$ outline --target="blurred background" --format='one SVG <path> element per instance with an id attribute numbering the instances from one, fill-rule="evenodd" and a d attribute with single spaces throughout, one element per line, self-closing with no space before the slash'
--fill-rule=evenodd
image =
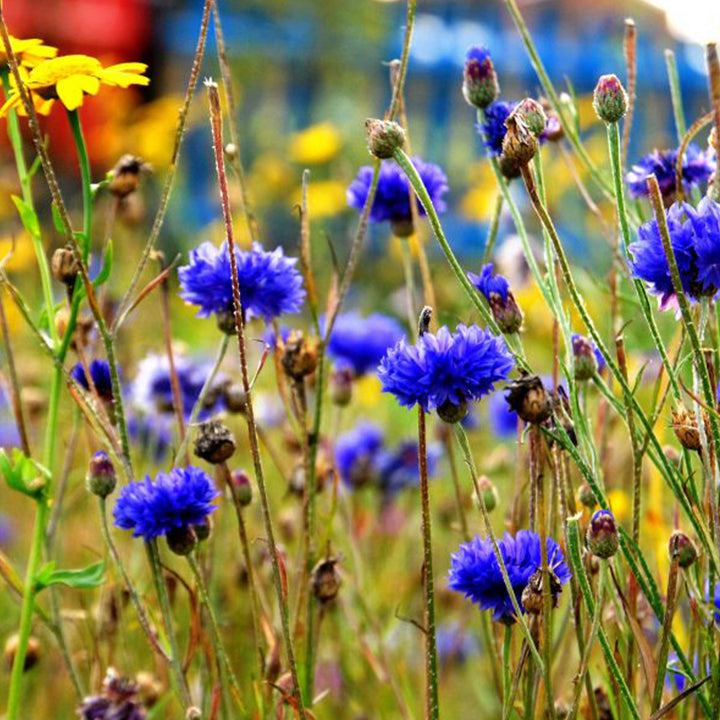
<path id="1" fill-rule="evenodd" d="M 346 205 L 345 191 L 360 165 L 367 162 L 362 123 L 366 117 L 382 114 L 389 97 L 387 62 L 399 56 L 405 7 L 400 1 L 232 0 L 220 4 L 238 99 L 242 157 L 248 172 L 252 202 L 267 236 L 274 243 L 292 244 L 298 232 L 293 206 L 298 200 L 302 168 L 311 169 L 311 213 L 337 245 L 343 246 L 355 215 Z M 109 89 L 83 106 L 83 120 L 97 174 L 106 171 L 124 151 L 139 154 L 162 174 L 170 155 L 177 110 L 195 46 L 202 2 L 123 0 L 5 0 L 5 10 L 11 31 L 20 37 L 40 37 L 65 53 L 84 52 L 109 61 L 144 60 L 153 81 L 147 90 L 112 94 Z M 623 17 L 634 17 L 638 31 L 638 100 L 629 157 L 633 161 L 653 148 L 675 144 L 675 130 L 669 109 L 664 50 L 671 47 L 676 53 L 686 113 L 691 120 L 708 107 L 702 42 L 720 37 L 720 19 L 706 0 L 600 1 L 536 0 L 519 2 L 555 86 L 576 92 L 590 151 L 604 164 L 606 142 L 590 106 L 590 94 L 600 73 L 614 72 L 625 78 L 622 51 Z M 471 257 L 483 240 L 494 203 L 496 189 L 474 126 L 474 115 L 460 95 L 461 67 L 469 44 L 487 45 L 494 57 L 504 99 L 516 99 L 539 92 L 538 84 L 507 10 L 500 0 L 420 0 L 407 87 L 409 123 L 414 152 L 446 168 L 450 181 L 449 208 L 444 221 L 458 252 Z M 196 102 L 181 165 L 181 178 L 162 239 L 164 249 L 188 248 L 219 219 L 204 104 Z M 567 242 L 578 257 L 594 261 L 593 245 L 600 232 L 580 201 L 567 161 L 554 147 L 547 152 L 551 204 Z M 48 123 L 53 155 L 70 173 L 76 165 L 65 114 L 54 112 Z M 0 204 L 4 238 L 17 220 L 6 194 Z M 219 75 L 211 31 L 202 75 Z M 3 152 L 3 171 L 12 178 L 11 156 Z M 386 230 L 377 228 L 374 247 Z"/>

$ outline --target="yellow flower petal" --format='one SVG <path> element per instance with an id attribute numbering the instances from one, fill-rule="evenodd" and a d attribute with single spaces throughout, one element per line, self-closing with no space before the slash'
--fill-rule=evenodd
<path id="1" fill-rule="evenodd" d="M 60 79 L 56 84 L 56 88 L 58 96 L 64 105 L 69 110 L 74 110 L 81 106 L 83 102 L 83 89 L 82 76 L 69 76 L 71 77 Z"/>

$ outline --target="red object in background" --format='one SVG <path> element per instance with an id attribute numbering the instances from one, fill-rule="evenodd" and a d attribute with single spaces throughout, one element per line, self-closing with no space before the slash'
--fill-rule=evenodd
<path id="1" fill-rule="evenodd" d="M 23 38 L 40 38 L 47 44 L 57 47 L 61 54 L 84 54 L 96 57 L 106 65 L 119 62 L 142 61 L 151 38 L 152 14 L 147 0 L 3 0 L 3 10 L 11 35 Z M 72 136 L 65 114 L 57 102 L 49 117 L 41 119 L 45 131 L 50 136 L 52 157 L 62 164 L 77 166 Z M 102 126 L 112 112 L 114 103 L 102 101 L 111 97 L 114 89 L 101 88 L 99 97 L 86 100 L 80 111 L 91 159 L 97 156 L 92 147 L 102 136 Z"/>

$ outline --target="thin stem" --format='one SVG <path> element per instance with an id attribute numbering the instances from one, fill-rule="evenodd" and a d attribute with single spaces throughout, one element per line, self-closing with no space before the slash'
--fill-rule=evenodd
<path id="1" fill-rule="evenodd" d="M 447 457 L 454 488 L 456 503 L 462 536 L 465 541 L 469 541 L 471 537 L 469 530 L 458 473 L 456 458 L 449 427 L 443 429 L 446 431 L 444 439 L 445 453 Z"/>
<path id="2" fill-rule="evenodd" d="M 496 197 L 493 213 L 487 236 L 483 253 L 483 265 L 491 261 L 493 252 L 498 234 L 500 219 L 502 213 L 503 203 L 503 194 L 501 191 Z"/>
<path id="3" fill-rule="evenodd" d="M 679 144 L 681 142 L 686 133 L 686 124 L 682 101 L 682 97 L 676 59 L 674 51 L 666 48 L 665 53 L 666 66 L 669 84 L 670 88 L 671 100 L 677 135 Z"/>
<path id="4" fill-rule="evenodd" d="M 68 110 L 68 115 L 80 167 L 83 202 L 83 261 L 87 265 L 92 245 L 92 215 L 93 207 L 91 170 L 89 158 L 81 126 L 78 110 Z"/>
<path id="5" fill-rule="evenodd" d="M 627 83 L 628 105 L 627 111 L 624 120 L 622 146 L 622 157 L 624 161 L 627 161 L 628 152 L 636 99 L 636 78 L 637 74 L 636 39 L 637 36 L 635 23 L 632 18 L 625 19 L 625 30 L 623 46 L 627 73 Z"/>
<path id="6" fill-rule="evenodd" d="M 168 663 L 170 659 L 160 642 L 157 633 L 154 629 L 148 617 L 137 590 L 126 570 L 124 564 L 110 533 L 107 517 L 107 498 L 98 497 L 103 537 L 113 560 L 122 578 L 124 586 L 136 611 L 140 625 L 152 648 L 164 662 Z"/>
<path id="7" fill-rule="evenodd" d="M 502 575 L 504 583 L 515 612 L 515 618 L 521 628 L 537 666 L 544 674 L 544 664 L 530 632 L 516 594 L 509 577 L 505 561 L 497 543 L 484 500 L 484 496 L 478 485 L 477 472 L 470 448 L 468 439 L 463 427 L 460 423 L 455 423 L 453 427 L 472 481 L 485 526 L 486 532 L 491 541 L 494 554 Z"/>
<path id="8" fill-rule="evenodd" d="M 261 460 L 250 385 L 244 333 L 244 324 L 235 251 L 234 230 L 229 200 L 229 193 L 223 155 L 222 128 L 222 119 L 218 89 L 216 84 L 209 80 L 206 85 L 210 107 L 210 117 L 217 174 L 231 266 L 233 293 L 233 310 L 238 343 L 243 389 L 246 396 L 246 413 L 250 446 L 255 476 L 260 497 L 264 524 L 272 563 L 273 577 L 280 613 L 284 644 L 293 686 L 293 694 L 300 720 L 307 720 L 298 677 L 297 667 L 290 629 L 289 616 L 280 568 L 280 563 L 274 533 Z"/>
<path id="9" fill-rule="evenodd" d="M 177 637 L 175 631 L 166 583 L 164 578 L 156 539 L 146 541 L 145 546 L 147 552 L 159 602 L 170 650 L 169 655 L 169 661 L 178 694 L 186 711 L 192 705 L 192 701 L 180 658 Z"/>
<path id="10" fill-rule="evenodd" d="M 22 603 L 17 645 L 13 661 L 10 679 L 6 720 L 19 720 L 22 695 L 22 680 L 26 655 L 32 624 L 34 610 L 36 590 L 36 577 L 42 558 L 46 522 L 48 510 L 47 498 L 43 496 L 37 501 L 33 533 L 27 565 Z"/>
<path id="11" fill-rule="evenodd" d="M 398 77 L 397 81 L 394 85 L 392 99 L 387 115 L 387 119 L 392 120 L 395 118 L 400 108 L 402 95 L 406 77 L 409 58 L 409 52 L 413 29 L 416 11 L 416 0 L 408 0 L 407 5 L 406 26 L 401 57 L 400 67 L 398 71 Z"/>
<path id="12" fill-rule="evenodd" d="M 227 711 L 230 711 L 228 680 L 243 713 L 245 712 L 241 704 L 241 693 L 239 684 L 231 665 L 230 660 L 222 640 L 215 612 L 209 597 L 205 582 L 194 552 L 186 556 L 187 560 L 194 575 L 201 599 L 206 609 L 209 621 L 211 641 L 216 655 L 219 659 L 220 679 L 223 693 L 225 697 L 224 701 Z"/>
<path id="13" fill-rule="evenodd" d="M 661 704 L 666 675 L 672 623 L 678 597 L 678 577 L 679 571 L 678 558 L 674 557 L 671 562 L 666 597 L 666 611 L 660 638 L 660 649 L 658 654 L 656 679 L 652 698 L 651 713 L 655 713 Z"/>
<path id="14" fill-rule="evenodd" d="M 511 690 L 511 665 L 512 659 L 511 655 L 512 641 L 512 626 L 508 624 L 504 629 L 504 634 L 502 658 L 503 668 L 503 694 L 502 699 L 503 703 L 502 716 L 504 718 L 508 717 L 508 707 L 512 700 L 510 696 Z"/>
<path id="15" fill-rule="evenodd" d="M 580 546 L 578 524 L 578 517 L 568 519 L 568 552 L 573 569 L 573 573 L 577 575 L 584 600 L 589 614 L 594 616 L 596 608 L 591 589 L 580 555 Z M 611 645 L 602 626 L 598 630 L 598 635 L 609 672 L 617 685 L 633 720 L 640 720 L 640 715 L 634 700 L 615 658 Z"/>
<path id="16" fill-rule="evenodd" d="M 418 437 L 419 447 L 418 451 L 422 516 L 423 554 L 424 560 L 423 565 L 425 613 L 425 654 L 426 686 L 426 720 L 439 720 L 438 677 L 433 567 L 431 521 L 427 461 L 427 443 L 425 413 L 419 406 L 418 411 Z"/>

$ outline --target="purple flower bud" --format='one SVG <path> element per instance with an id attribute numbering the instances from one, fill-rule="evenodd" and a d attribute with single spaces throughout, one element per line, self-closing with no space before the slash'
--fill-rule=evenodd
<path id="1" fill-rule="evenodd" d="M 600 76 L 594 92 L 593 105 L 596 113 L 600 119 L 607 123 L 616 123 L 625 115 L 628 105 L 628 96 L 620 80 L 613 74 Z"/>
<path id="2" fill-rule="evenodd" d="M 610 511 L 601 509 L 596 512 L 592 517 L 588 527 L 586 540 L 589 550 L 596 556 L 603 559 L 607 559 L 613 556 L 617 551 L 619 544 L 619 538 L 614 517 Z"/>
<path id="3" fill-rule="evenodd" d="M 472 106 L 483 109 L 495 101 L 499 95 L 499 85 L 491 57 L 487 49 L 480 47 L 470 47 L 467 52 L 464 70 L 462 91 L 467 102 Z"/>

